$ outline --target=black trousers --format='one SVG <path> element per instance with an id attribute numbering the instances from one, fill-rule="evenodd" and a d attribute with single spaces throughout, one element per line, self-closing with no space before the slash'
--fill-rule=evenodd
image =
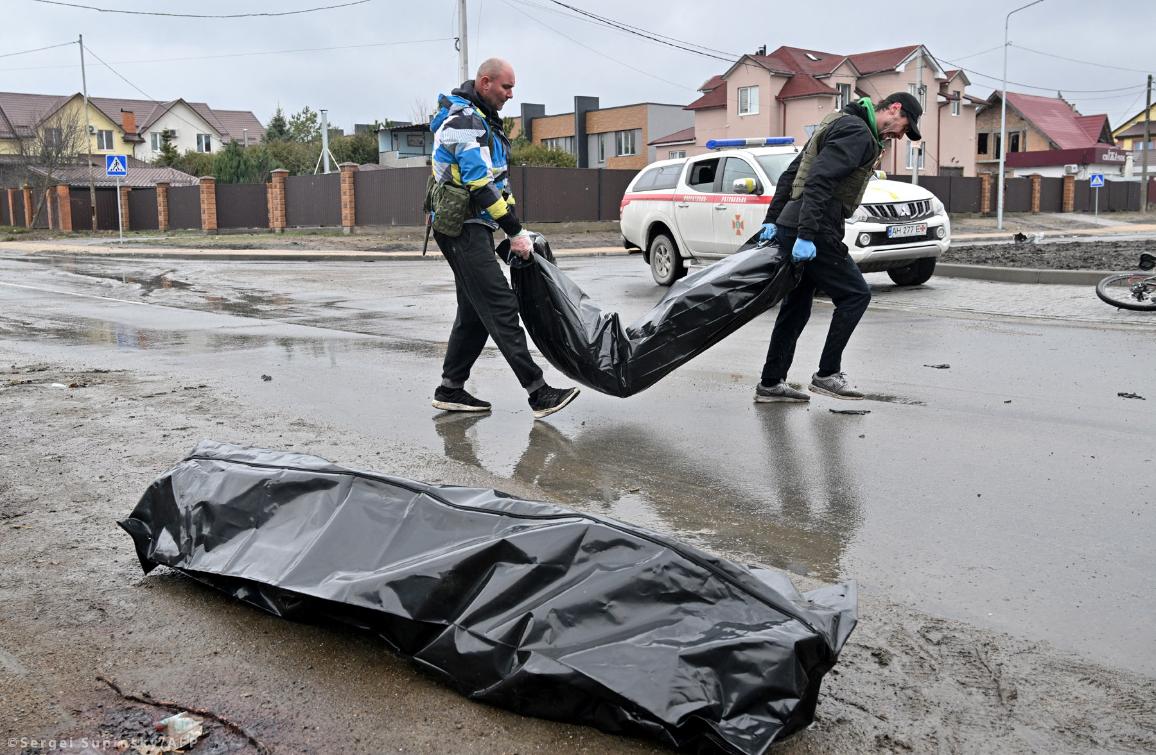
<path id="1" fill-rule="evenodd" d="M 517 301 L 501 270 L 494 250 L 493 233 L 487 226 L 466 222 L 459 237 L 450 237 L 434 232 L 435 240 L 451 267 L 455 278 L 457 298 L 457 313 L 451 332 L 443 365 L 442 384 L 454 388 L 463 387 L 488 338 L 492 338 L 525 389 L 530 393 L 545 384 L 542 371 L 532 360 L 519 319 Z"/>
<path id="2" fill-rule="evenodd" d="M 766 386 L 785 380 L 792 363 L 797 342 L 811 314 L 813 298 L 817 288 L 832 298 L 835 308 L 817 372 L 824 376 L 841 371 L 842 353 L 869 304 L 871 296 L 869 287 L 841 240 L 830 237 L 814 238 L 817 257 L 803 265 L 802 277 L 799 284 L 781 303 L 760 381 Z M 796 241 L 796 229 L 781 226 L 777 230 L 778 242 L 783 249 L 789 251 Z"/>

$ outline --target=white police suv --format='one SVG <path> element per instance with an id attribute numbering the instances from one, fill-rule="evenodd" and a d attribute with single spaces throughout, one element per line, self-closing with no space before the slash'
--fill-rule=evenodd
<path id="1" fill-rule="evenodd" d="M 620 204 L 620 228 L 626 248 L 640 248 L 656 282 L 667 287 L 686 273 L 687 265 L 697 261 L 716 259 L 734 252 L 761 227 L 779 176 L 799 153 L 790 136 L 759 139 L 708 140 L 712 152 L 688 158 L 658 161 L 643 169 L 628 186 Z M 847 222 L 844 242 L 862 272 L 886 271 L 898 285 L 918 285 L 931 278 L 937 258 L 950 246 L 950 222 L 944 205 L 926 189 L 907 183 L 877 178 L 870 182 L 861 205 Z"/>

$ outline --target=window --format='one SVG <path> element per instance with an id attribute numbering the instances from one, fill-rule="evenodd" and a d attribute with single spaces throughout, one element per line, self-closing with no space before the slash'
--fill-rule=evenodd
<path id="1" fill-rule="evenodd" d="M 961 112 L 961 96 L 957 94 L 955 99 L 951 100 L 951 107 L 950 111 L 952 116 L 959 116 Z"/>
<path id="2" fill-rule="evenodd" d="M 668 159 L 685 158 L 687 154 L 686 150 L 669 150 L 667 157 Z"/>
<path id="3" fill-rule="evenodd" d="M 810 124 L 804 126 L 804 131 L 808 140 L 812 136 L 816 129 L 818 124 Z"/>
<path id="4" fill-rule="evenodd" d="M 734 193 L 734 181 L 740 179 L 747 178 L 751 178 L 755 180 L 756 192 L 760 189 L 758 178 L 753 168 L 744 159 L 737 157 L 728 157 L 724 165 L 721 188 L 721 193 Z"/>
<path id="5" fill-rule="evenodd" d="M 922 108 L 926 111 L 926 103 L 925 99 L 926 91 L 926 87 L 915 83 L 910 83 L 908 86 L 909 94 L 917 98 Z"/>
<path id="6" fill-rule="evenodd" d="M 758 86 L 738 87 L 738 115 L 751 115 L 758 114 L 759 110 Z"/>
<path id="7" fill-rule="evenodd" d="M 993 155 L 998 158 L 1002 153 L 1002 136 L 998 133 L 993 133 L 994 149 Z"/>
<path id="8" fill-rule="evenodd" d="M 676 187 L 684 166 L 683 162 L 678 164 L 664 166 L 658 170 L 652 189 L 672 189 Z"/>
<path id="9" fill-rule="evenodd" d="M 756 158 L 766 174 L 768 178 L 773 184 L 777 183 L 782 172 L 786 170 L 797 155 L 793 152 L 781 154 L 759 155 Z"/>
<path id="10" fill-rule="evenodd" d="M 691 165 L 687 182 L 690 188 L 702 192 L 709 192 L 713 190 L 719 161 L 718 157 L 697 162 Z"/>
<path id="11" fill-rule="evenodd" d="M 989 145 L 989 134 L 985 132 L 977 134 L 977 154 L 984 155 L 988 155 Z"/>
<path id="12" fill-rule="evenodd" d="M 113 132 L 110 130 L 96 130 L 97 142 L 97 150 L 109 150 L 113 149 Z"/>
<path id="13" fill-rule="evenodd" d="M 916 158 L 918 158 L 918 167 L 921 171 L 924 167 L 924 156 L 923 143 L 912 143 L 908 142 L 908 148 L 906 166 L 909 169 L 913 169 L 915 164 Z"/>
<path id="14" fill-rule="evenodd" d="M 654 182 L 659 173 L 660 168 L 652 168 L 642 173 L 631 189 L 633 191 L 639 191 L 648 190 L 654 188 Z"/>
<path id="15" fill-rule="evenodd" d="M 156 152 L 160 152 L 163 147 L 164 141 L 162 132 L 150 132 L 151 151 Z"/>
<path id="16" fill-rule="evenodd" d="M 542 143 L 546 148 L 562 151 L 570 154 L 574 154 L 574 136 L 567 136 L 565 137 L 559 137 L 544 139 Z"/>
<path id="17" fill-rule="evenodd" d="M 197 135 L 197 151 L 207 153 L 212 151 L 211 140 L 211 134 L 199 133 Z"/>
<path id="18" fill-rule="evenodd" d="M 1020 134 L 1015 132 L 1014 132 L 1009 135 L 1009 152 L 1020 152 Z"/>
<path id="19" fill-rule="evenodd" d="M 619 156 L 637 155 L 636 142 L 636 130 L 628 130 L 626 131 L 619 131 L 615 132 L 616 146 L 616 155 Z"/>
<path id="20" fill-rule="evenodd" d="M 850 104 L 852 95 L 850 83 L 840 83 L 836 85 L 838 92 L 838 96 L 836 102 L 836 110 L 840 110 Z"/>
<path id="21" fill-rule="evenodd" d="M 61 128 L 57 127 L 44 128 L 43 135 L 44 146 L 48 148 L 56 149 L 63 146 L 63 133 Z"/>
<path id="22" fill-rule="evenodd" d="M 596 138 L 597 140 L 597 161 L 600 163 L 605 163 L 606 159 L 606 134 L 598 134 Z"/>

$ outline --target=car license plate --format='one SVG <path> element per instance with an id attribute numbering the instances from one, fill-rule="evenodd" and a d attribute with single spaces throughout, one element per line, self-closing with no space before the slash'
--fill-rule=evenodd
<path id="1" fill-rule="evenodd" d="M 921 223 L 915 224 L 896 226 L 889 226 L 887 229 L 887 238 L 900 238 L 927 235 L 927 223 Z"/>

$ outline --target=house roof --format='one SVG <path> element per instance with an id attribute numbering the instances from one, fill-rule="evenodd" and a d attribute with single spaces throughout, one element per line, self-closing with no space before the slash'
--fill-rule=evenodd
<path id="1" fill-rule="evenodd" d="M 198 185 L 199 178 L 170 167 L 149 166 L 145 167 L 130 167 L 127 176 L 120 179 L 120 185 L 136 188 L 152 188 L 159 182 L 168 182 L 174 186 Z M 103 165 L 95 166 L 77 165 L 58 167 L 50 171 L 44 168 L 32 166 L 28 170 L 43 176 L 49 176 L 58 182 L 72 186 L 88 186 L 91 178 L 92 183 L 99 187 L 109 187 L 117 185 L 115 178 L 109 178 L 105 174 Z"/>
<path id="2" fill-rule="evenodd" d="M 785 73 L 802 73 L 812 75 L 826 75 L 831 73 L 843 63 L 847 58 L 843 55 L 787 46 L 781 46 L 767 56 L 752 56 L 762 64 Z"/>
<path id="3" fill-rule="evenodd" d="M 775 99 L 781 100 L 818 95 L 838 95 L 837 90 L 821 82 L 809 75 L 795 75 L 788 80 Z"/>
<path id="4" fill-rule="evenodd" d="M 698 88 L 698 91 L 703 92 L 707 92 L 716 88 L 724 83 L 724 77 L 721 75 L 714 75 Z"/>
<path id="5" fill-rule="evenodd" d="M 47 95 L 4 92 L 0 92 L 0 112 L 4 117 L 0 119 L 0 137 L 26 136 L 31 134 L 31 127 L 61 107 L 72 96 Z"/>
<path id="6" fill-rule="evenodd" d="M 650 141 L 647 146 L 663 145 L 683 143 L 689 143 L 695 141 L 695 128 L 692 126 Z"/>
<path id="7" fill-rule="evenodd" d="M 848 56 L 852 63 L 863 76 L 895 69 L 916 51 L 919 49 L 920 45 L 909 45 L 900 47 L 855 54 Z"/>
<path id="8" fill-rule="evenodd" d="M 1145 122 L 1143 120 L 1127 128 L 1114 133 L 1114 138 L 1131 137 L 1143 137 L 1145 134 Z M 1154 120 L 1150 128 L 1150 133 L 1156 136 L 1156 120 Z"/>
<path id="9" fill-rule="evenodd" d="M 1098 142 L 1099 136 L 1091 137 L 1080 121 L 1081 116 L 1063 99 L 1007 92 L 1007 104 L 1012 107 L 1037 128 L 1054 144 L 1056 149 L 1075 149 L 1092 146 Z M 987 102 L 993 104 L 998 101 L 1001 92 L 995 91 Z"/>
<path id="10" fill-rule="evenodd" d="M 1076 121 L 1081 128 L 1093 142 L 1102 142 L 1101 137 L 1107 132 L 1110 137 L 1110 129 L 1108 129 L 1108 118 L 1107 114 L 1096 114 L 1087 116 L 1077 116 Z"/>
<path id="11" fill-rule="evenodd" d="M 699 110 L 720 107 L 725 107 L 727 103 L 727 88 L 724 86 L 719 86 L 706 93 L 685 107 L 688 110 Z"/>
<path id="12" fill-rule="evenodd" d="M 211 110 L 225 130 L 225 134 L 233 140 L 242 140 L 247 129 L 249 141 L 258 142 L 264 137 L 265 128 L 252 111 L 224 110 L 215 108 Z"/>

